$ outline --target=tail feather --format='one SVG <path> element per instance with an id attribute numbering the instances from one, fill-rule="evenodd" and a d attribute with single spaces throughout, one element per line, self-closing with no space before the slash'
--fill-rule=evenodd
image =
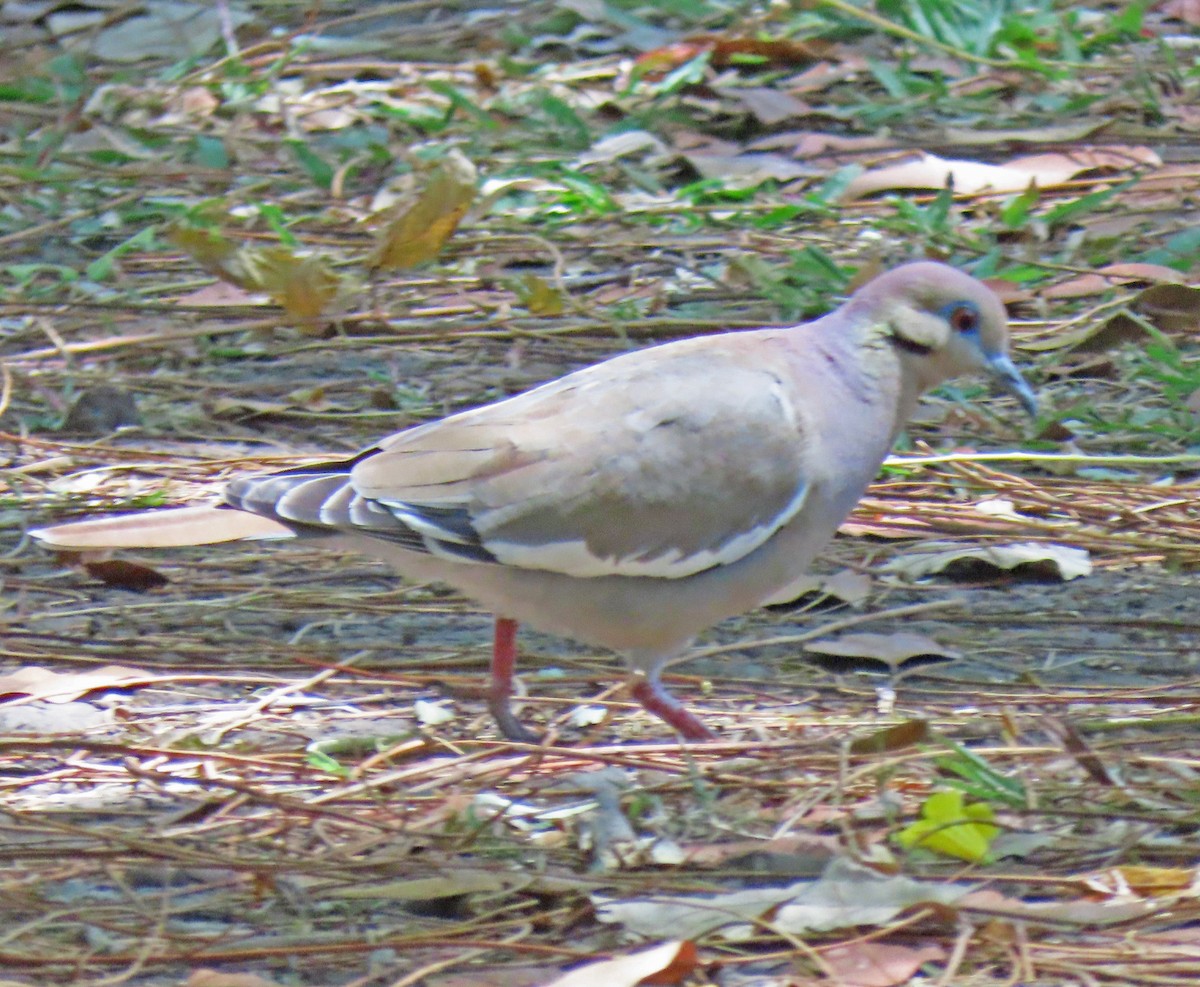
<path id="1" fill-rule="evenodd" d="M 33 537 L 48 547 L 69 550 L 116 548 L 164 548 L 208 545 L 245 539 L 272 539 L 294 537 L 294 531 L 273 519 L 222 506 L 198 506 L 100 518 L 58 525 L 29 532 Z"/>

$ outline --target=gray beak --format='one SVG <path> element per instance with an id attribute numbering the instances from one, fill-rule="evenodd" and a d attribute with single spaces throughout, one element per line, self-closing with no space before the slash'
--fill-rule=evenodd
<path id="1" fill-rule="evenodd" d="M 1031 418 L 1037 418 L 1037 399 L 1030 387 L 1006 353 L 999 353 L 988 357 L 988 370 L 995 381 L 1002 389 L 1017 399 Z"/>

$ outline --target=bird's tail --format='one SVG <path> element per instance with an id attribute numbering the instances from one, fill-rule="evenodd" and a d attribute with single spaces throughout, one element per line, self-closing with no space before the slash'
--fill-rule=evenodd
<path id="1" fill-rule="evenodd" d="M 295 533 L 290 528 L 269 518 L 222 506 L 207 505 L 106 517 L 52 526 L 29 532 L 35 539 L 50 548 L 82 551 L 94 549 L 133 548 L 164 548 L 207 545 L 246 539 L 273 539 L 293 537 Z"/>

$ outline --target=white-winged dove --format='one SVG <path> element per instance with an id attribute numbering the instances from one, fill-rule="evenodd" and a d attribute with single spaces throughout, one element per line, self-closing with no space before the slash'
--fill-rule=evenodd
<path id="1" fill-rule="evenodd" d="M 841 307 L 808 325 L 703 336 L 627 353 L 505 400 L 394 434 L 351 459 L 234 480 L 225 491 L 225 503 L 59 525 L 32 533 L 47 546 L 79 549 L 207 544 L 244 538 L 320 536 L 326 545 L 388 560 L 403 576 L 451 584 L 498 615 L 489 705 L 503 734 L 516 740 L 532 738 L 510 710 L 516 621 L 622 653 L 634 672 L 633 695 L 690 741 L 711 738 L 708 728 L 661 687 L 660 671 L 683 653 L 696 634 L 725 618 L 748 611 L 802 573 L 833 535 L 870 482 L 923 392 L 954 375 L 983 371 L 1034 413 L 1035 397 L 1007 355 L 1006 317 L 1001 303 L 983 283 L 940 263 L 918 262 L 899 267 L 868 282 Z"/>

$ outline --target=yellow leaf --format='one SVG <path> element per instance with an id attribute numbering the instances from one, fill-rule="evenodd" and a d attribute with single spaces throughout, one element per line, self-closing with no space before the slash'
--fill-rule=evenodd
<path id="1" fill-rule="evenodd" d="M 565 306 L 565 299 L 562 292 L 544 279 L 533 274 L 525 274 L 515 290 L 521 302 L 533 315 L 544 316 L 557 316 L 563 313 Z"/>
<path id="2" fill-rule="evenodd" d="M 980 862 L 987 859 L 989 847 L 1000 830 L 993 823 L 994 815 L 990 806 L 984 803 L 964 804 L 962 792 L 946 791 L 932 794 L 922 806 L 922 818 L 907 827 L 897 835 L 897 840 L 907 849 L 919 846 L 941 854 L 972 862 Z"/>
<path id="3" fill-rule="evenodd" d="M 452 149 L 430 172 L 425 186 L 415 200 L 395 208 L 377 236 L 369 264 L 374 268 L 395 269 L 411 267 L 435 258 L 467 212 L 476 195 L 476 168 L 458 149 Z"/>
<path id="4" fill-rule="evenodd" d="M 226 282 L 247 290 L 252 290 L 255 285 L 240 256 L 240 251 L 238 247 L 214 229 L 175 224 L 166 230 L 166 238 L 187 253 L 202 269 Z"/>
<path id="5" fill-rule="evenodd" d="M 311 321 L 324 314 L 329 303 L 336 297 L 341 280 L 319 256 L 297 256 L 288 247 L 265 247 L 253 252 L 252 261 L 257 286 L 268 293 L 292 318 Z"/>

